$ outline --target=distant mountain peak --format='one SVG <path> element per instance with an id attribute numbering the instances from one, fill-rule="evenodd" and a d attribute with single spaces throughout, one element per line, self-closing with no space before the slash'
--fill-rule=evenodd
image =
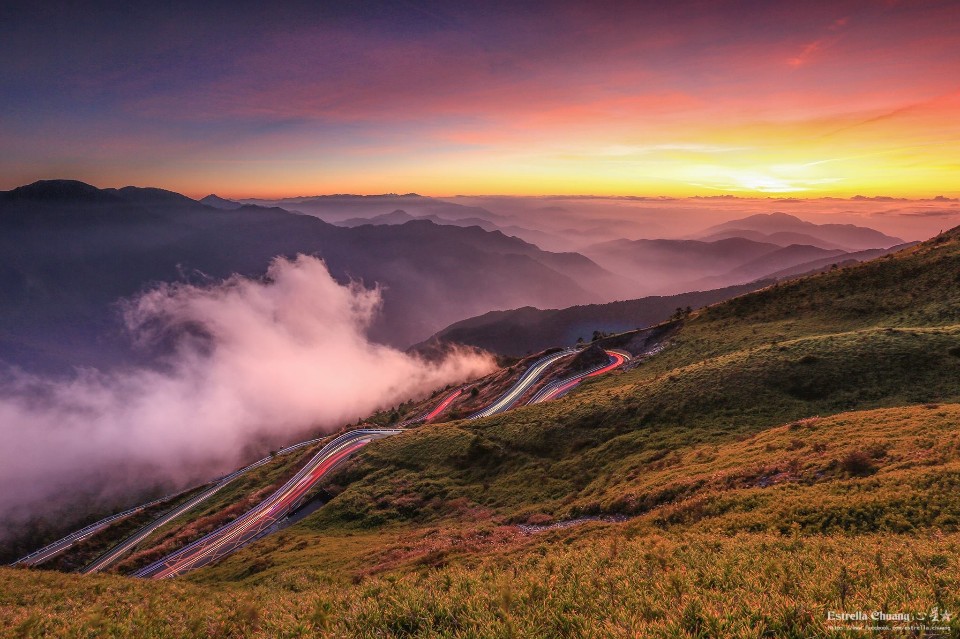
<path id="1" fill-rule="evenodd" d="M 735 222 L 753 222 L 764 221 L 780 223 L 788 223 L 806 226 L 815 225 L 794 215 L 783 212 L 778 211 L 769 213 L 761 213 L 750 215 Z"/>
<path id="2" fill-rule="evenodd" d="M 802 222 L 804 221 L 794 215 L 783 212 L 776 211 L 765 215 L 772 219 L 789 220 L 793 220 Z"/>
<path id="3" fill-rule="evenodd" d="M 420 218 L 414 217 L 402 209 L 396 209 L 390 212 L 367 218 L 361 217 L 347 219 L 339 223 L 340 226 L 351 227 L 355 227 L 365 225 L 397 225 L 406 223 Z"/>
<path id="4" fill-rule="evenodd" d="M 15 200 L 26 200 L 56 202 L 79 202 L 116 201 L 117 197 L 89 184 L 77 180 L 55 179 L 53 180 L 42 180 L 16 188 L 6 193 L 6 199 Z"/>
<path id="5" fill-rule="evenodd" d="M 179 193 L 165 189 L 154 187 L 146 187 L 127 186 L 117 189 L 103 189 L 104 192 L 115 194 L 132 203 L 144 206 L 153 205 L 174 206 L 180 209 L 198 207 L 199 203 L 195 200 Z"/>
<path id="6" fill-rule="evenodd" d="M 729 237 L 735 234 L 759 241 L 779 242 L 783 245 L 799 243 L 811 243 L 826 249 L 841 248 L 851 250 L 863 250 L 871 248 L 886 248 L 903 243 L 901 238 L 890 236 L 871 228 L 849 224 L 828 223 L 820 224 L 807 221 L 793 215 L 781 212 L 754 214 L 743 218 L 727 221 L 708 228 L 697 236 L 702 239 L 713 239 L 719 237 Z"/>
<path id="7" fill-rule="evenodd" d="M 199 200 L 202 203 L 215 208 L 226 210 L 235 210 L 240 208 L 243 206 L 241 203 L 223 198 L 215 194 L 211 194 Z"/>

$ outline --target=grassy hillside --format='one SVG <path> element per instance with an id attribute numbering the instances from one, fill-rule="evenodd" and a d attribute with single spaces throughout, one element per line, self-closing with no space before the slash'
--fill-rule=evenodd
<path id="1" fill-rule="evenodd" d="M 529 636 L 802 637 L 830 635 L 826 611 L 928 611 L 933 608 L 960 613 L 960 497 L 960 235 L 955 231 L 891 257 L 782 284 L 701 310 L 684 319 L 664 350 L 630 370 L 586 382 L 564 399 L 480 420 L 424 425 L 407 434 L 372 443 L 333 479 L 338 497 L 299 524 L 174 583 L 139 583 L 108 576 L 89 578 L 0 570 L 0 622 L 24 636 L 147 633 L 156 636 Z M 942 634 L 960 635 L 960 616 Z M 848 626 L 841 636 L 865 634 Z"/>
<path id="2" fill-rule="evenodd" d="M 652 466 L 643 484 L 700 483 L 703 496 L 674 495 L 669 503 L 620 523 L 587 522 L 578 526 L 531 532 L 468 511 L 446 524 L 391 526 L 364 532 L 334 527 L 318 532 L 302 525 L 273 536 L 220 564 L 179 580 L 147 583 L 111 576 L 85 578 L 38 571 L 0 569 L 0 619 L 14 636 L 174 636 L 178 637 L 371 636 L 643 636 L 806 637 L 827 635 L 826 610 L 957 610 L 960 606 L 958 571 L 959 534 L 954 533 L 960 445 L 956 430 L 960 404 L 848 413 L 786 425 L 722 446 L 687 445 Z M 880 529 L 865 531 L 871 519 L 884 522 Z M 954 619 L 946 632 L 960 631 Z"/>

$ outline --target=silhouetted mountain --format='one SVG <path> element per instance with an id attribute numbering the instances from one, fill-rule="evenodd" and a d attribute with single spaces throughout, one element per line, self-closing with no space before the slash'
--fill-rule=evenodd
<path id="1" fill-rule="evenodd" d="M 70 202 L 78 204 L 96 202 L 115 202 L 116 198 L 111 196 L 106 190 L 101 190 L 82 182 L 70 180 L 41 180 L 28 185 L 21 186 L 6 192 L 0 192 L 0 201 L 49 202 Z"/>
<path id="2" fill-rule="evenodd" d="M 477 226 L 487 231 L 501 231 L 507 235 L 519 238 L 531 243 L 545 250 L 554 251 L 563 250 L 570 245 L 569 241 L 563 239 L 544 232 L 513 225 L 500 225 L 479 217 L 467 217 L 452 219 L 445 218 L 435 214 L 413 216 L 403 210 L 399 209 L 388 213 L 368 217 L 356 217 L 337 222 L 337 226 L 354 227 L 367 224 L 382 225 L 392 225 L 401 224 L 414 220 L 425 220 L 433 222 L 439 225 L 468 226 Z"/>
<path id="3" fill-rule="evenodd" d="M 359 226 L 367 224 L 380 225 L 399 225 L 413 220 L 418 219 L 403 210 L 398 209 L 389 213 L 378 215 L 368 218 L 360 217 L 347 219 L 337 223 L 338 226 L 351 227 Z"/>
<path id="4" fill-rule="evenodd" d="M 400 347 L 422 339 L 453 320 L 495 308 L 509 308 L 531 303 L 548 306 L 603 300 L 599 292 L 619 279 L 580 255 L 547 253 L 520 240 L 474 227 L 440 226 L 427 221 L 415 221 L 399 226 L 337 227 L 311 216 L 293 214 L 282 209 L 248 205 L 232 211 L 223 211 L 166 190 L 131 188 L 103 190 L 78 182 L 48 180 L 0 194 L 0 359 L 36 369 L 63 369 L 71 364 L 104 365 L 129 357 L 122 341 L 115 302 L 160 281 L 210 282 L 234 274 L 261 276 L 272 258 L 303 253 L 322 256 L 337 281 L 362 280 L 366 285 L 383 284 L 383 314 L 370 331 L 374 338 Z"/>
<path id="5" fill-rule="evenodd" d="M 215 194 L 211 194 L 199 200 L 202 203 L 219 209 L 228 210 L 234 210 L 243 206 L 241 203 L 219 197 Z"/>
<path id="6" fill-rule="evenodd" d="M 488 231 L 500 230 L 497 225 L 485 219 L 472 217 L 473 218 L 447 219 L 434 214 L 417 216 L 413 216 L 403 210 L 398 209 L 390 213 L 375 216 L 368 218 L 360 217 L 347 219 L 336 223 L 338 226 L 353 227 L 367 224 L 382 225 L 391 225 L 402 224 L 414 220 L 427 220 L 439 225 L 470 226 L 477 226 Z"/>
<path id="7" fill-rule="evenodd" d="M 474 346 L 507 356 L 522 356 L 560 345 L 573 345 L 580 338 L 590 340 L 594 332 L 619 332 L 652 325 L 667 319 L 679 308 L 697 308 L 719 302 L 761 288 L 771 282 L 766 281 L 709 291 L 685 293 L 673 296 L 657 296 L 625 301 L 543 310 L 528 306 L 512 310 L 491 312 L 454 323 L 410 350 L 431 352 L 450 344 L 462 344 Z"/>
<path id="8" fill-rule="evenodd" d="M 105 192 L 117 194 L 123 199 L 128 202 L 149 208 L 161 208 L 168 212 L 176 211 L 197 211 L 199 202 L 178 193 L 158 188 L 128 186 L 118 189 L 104 189 Z"/>
<path id="9" fill-rule="evenodd" d="M 744 238 L 759 242 L 771 243 L 786 247 L 794 244 L 814 246 L 830 250 L 834 249 L 849 250 L 845 247 L 821 239 L 809 234 L 789 231 L 782 231 L 769 234 L 746 229 L 734 228 L 718 232 L 708 236 L 700 238 L 704 241 L 713 241 L 736 237 Z"/>
<path id="10" fill-rule="evenodd" d="M 771 235 L 781 233 L 797 233 L 812 237 L 818 242 L 813 244 L 825 248 L 843 248 L 849 250 L 861 250 L 873 248 L 886 248 L 903 243 L 902 239 L 890 236 L 870 228 L 847 224 L 815 224 L 785 213 L 777 213 L 751 215 L 745 218 L 730 221 L 708 228 L 697 236 L 702 239 L 709 239 L 721 237 L 735 230 L 761 233 L 768 237 L 760 238 L 754 235 L 750 238 L 779 243 Z M 808 243 L 801 241 L 791 241 L 791 243 Z"/>
<path id="11" fill-rule="evenodd" d="M 503 217 L 481 207 L 463 205 L 412 193 L 410 194 L 356 195 L 341 194 L 335 195 L 295 197 L 275 200 L 249 199 L 243 200 L 244 203 L 281 207 L 288 210 L 295 210 L 319 217 L 329 222 L 337 223 L 354 218 L 371 218 L 398 210 L 402 210 L 415 218 L 432 215 L 449 220 L 458 220 L 464 218 L 477 218 L 495 222 Z"/>

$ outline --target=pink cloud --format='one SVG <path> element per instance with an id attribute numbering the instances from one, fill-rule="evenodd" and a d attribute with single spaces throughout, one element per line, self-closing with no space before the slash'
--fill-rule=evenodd
<path id="1" fill-rule="evenodd" d="M 809 58 L 819 51 L 823 44 L 823 40 L 816 40 L 805 45 L 798 55 L 787 60 L 787 64 L 793 67 L 799 67 L 804 65 L 808 62 Z"/>

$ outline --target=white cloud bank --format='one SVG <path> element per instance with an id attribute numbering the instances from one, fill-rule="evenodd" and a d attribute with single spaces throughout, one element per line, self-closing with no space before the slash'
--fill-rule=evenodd
<path id="1" fill-rule="evenodd" d="M 255 441 L 283 442 L 312 428 L 331 430 L 380 408 L 492 371 L 493 360 L 472 352 L 457 352 L 433 364 L 366 339 L 366 330 L 380 306 L 380 291 L 358 285 L 342 286 L 331 277 L 323 261 L 302 255 L 293 260 L 275 259 L 263 281 L 236 276 L 216 286 L 164 285 L 130 302 L 124 315 L 135 338 L 145 344 L 172 343 L 175 349 L 163 371 L 140 368 L 119 373 L 84 372 L 69 383 L 15 375 L 0 387 L 0 519 L 9 528 L 27 515 L 48 514 L 73 495 L 95 490 L 110 497 L 157 482 L 182 485 L 232 469 L 241 461 L 243 448 Z"/>

